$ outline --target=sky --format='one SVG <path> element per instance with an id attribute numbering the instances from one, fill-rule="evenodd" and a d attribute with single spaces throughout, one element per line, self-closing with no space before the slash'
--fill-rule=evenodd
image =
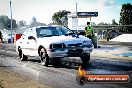
<path id="1" fill-rule="evenodd" d="M 52 17 L 54 13 L 62 10 L 66 10 L 72 12 L 73 14 L 76 10 L 76 2 L 77 4 L 77 11 L 80 12 L 98 12 L 98 17 L 93 17 L 91 21 L 97 24 L 101 22 L 110 23 L 112 22 L 112 19 L 115 19 L 116 22 L 119 22 L 121 6 L 126 3 L 131 3 L 132 5 L 132 0 L 12 0 L 10 1 L 12 1 L 12 11 L 13 19 L 16 19 L 17 22 L 21 20 L 23 20 L 27 22 L 28 25 L 31 21 L 33 16 L 36 17 L 37 21 L 40 22 L 45 23 L 47 24 L 52 23 Z M 5 0 L 0 0 L 0 15 L 7 15 L 10 19 L 10 7 L 9 2 L 10 0 Z"/>

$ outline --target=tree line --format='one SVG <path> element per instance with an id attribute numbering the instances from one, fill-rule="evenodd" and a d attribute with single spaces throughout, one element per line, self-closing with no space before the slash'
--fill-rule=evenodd
<path id="1" fill-rule="evenodd" d="M 5 15 L 1 15 L 0 18 L 0 29 L 4 29 L 2 28 L 6 29 L 10 29 L 11 27 L 11 19 L 7 18 L 9 17 Z M 15 28 L 17 27 L 16 20 L 14 19 L 12 19 L 12 27 Z"/>
<path id="2" fill-rule="evenodd" d="M 15 19 L 12 19 L 12 27 L 13 29 L 25 27 L 33 27 L 47 25 L 45 23 L 41 23 L 37 21 L 36 17 L 33 17 L 31 23 L 28 25 L 27 26 L 26 21 L 20 20 L 22 21 L 18 21 L 18 24 Z M 0 18 L 0 29 L 5 29 L 10 30 L 11 28 L 11 19 L 9 19 L 9 17 L 5 15 L 1 15 Z"/>

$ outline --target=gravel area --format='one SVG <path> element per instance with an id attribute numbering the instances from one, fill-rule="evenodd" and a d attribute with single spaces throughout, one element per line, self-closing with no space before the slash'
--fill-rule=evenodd
<path id="1" fill-rule="evenodd" d="M 7 71 L 0 67 L 0 88 L 51 88 L 51 87 L 41 84 L 36 81 L 30 80 L 31 79 L 22 78 L 15 74 Z"/>

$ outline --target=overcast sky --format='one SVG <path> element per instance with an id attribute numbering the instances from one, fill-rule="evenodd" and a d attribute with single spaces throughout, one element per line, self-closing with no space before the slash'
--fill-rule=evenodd
<path id="1" fill-rule="evenodd" d="M 112 19 L 114 19 L 118 22 L 119 21 L 121 6 L 124 3 L 131 3 L 132 5 L 132 0 L 12 0 L 12 7 L 13 15 L 13 19 L 16 19 L 17 21 L 24 20 L 28 22 L 26 23 L 30 23 L 33 16 L 37 18 L 37 21 L 45 23 L 49 24 L 48 23 L 52 22 L 52 15 L 56 12 L 62 10 L 67 10 L 72 12 L 72 13 L 76 11 L 75 7 L 76 1 L 78 4 L 78 12 L 90 12 L 94 11 L 98 12 L 99 16 L 97 17 L 92 18 L 92 21 L 96 23 L 102 22 L 111 23 Z M 0 0 L 0 15 L 6 15 L 10 17 L 10 12 L 9 1 L 11 0 Z"/>

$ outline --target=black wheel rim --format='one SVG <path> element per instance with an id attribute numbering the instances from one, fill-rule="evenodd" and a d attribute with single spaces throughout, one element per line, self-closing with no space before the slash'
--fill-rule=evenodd
<path id="1" fill-rule="evenodd" d="M 46 65 L 46 56 L 45 52 L 40 52 L 41 54 L 41 63 L 42 65 Z"/>

